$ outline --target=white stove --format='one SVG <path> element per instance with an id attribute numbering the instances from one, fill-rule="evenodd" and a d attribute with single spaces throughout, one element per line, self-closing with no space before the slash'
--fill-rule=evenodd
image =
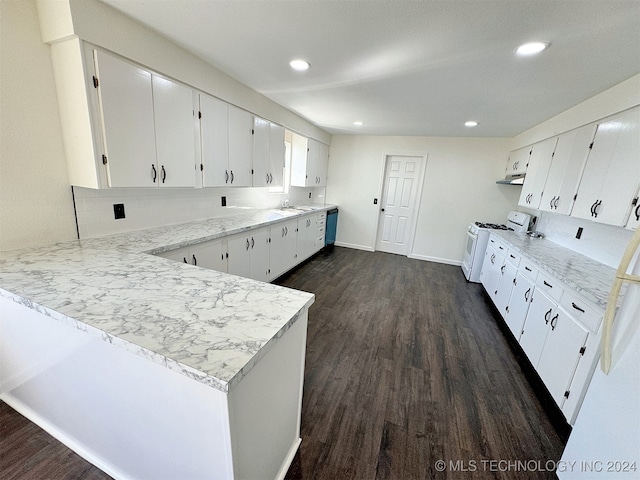
<path id="1" fill-rule="evenodd" d="M 531 215 L 515 211 L 511 211 L 508 216 L 506 224 L 499 224 L 476 222 L 469 225 L 467 229 L 467 239 L 464 256 L 462 264 L 462 269 L 467 280 L 471 282 L 479 283 L 482 265 L 490 233 L 493 230 L 508 230 L 518 232 L 528 232 L 531 219 Z"/>

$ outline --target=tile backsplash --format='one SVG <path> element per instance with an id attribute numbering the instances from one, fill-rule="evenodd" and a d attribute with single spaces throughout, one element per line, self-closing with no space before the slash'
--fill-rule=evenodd
<path id="1" fill-rule="evenodd" d="M 536 227 L 536 231 L 543 233 L 547 239 L 609 266 L 616 268 L 634 232 L 623 228 L 601 224 L 586 220 L 544 212 L 539 215 Z M 575 238 L 579 227 L 583 229 L 580 240 Z"/>
<path id="2" fill-rule="evenodd" d="M 73 187 L 74 201 L 77 219 L 79 238 L 89 238 L 166 225 L 177 224 L 195 220 L 223 216 L 234 212 L 232 207 L 279 208 L 286 199 L 292 205 L 324 204 L 325 187 L 303 188 L 291 187 L 289 194 L 270 191 L 270 187 L 229 187 L 196 189 L 192 188 L 115 188 L 100 190 Z M 115 219 L 114 208 L 118 204 L 124 204 L 125 218 Z M 222 207 L 222 197 L 226 197 L 226 207 Z"/>

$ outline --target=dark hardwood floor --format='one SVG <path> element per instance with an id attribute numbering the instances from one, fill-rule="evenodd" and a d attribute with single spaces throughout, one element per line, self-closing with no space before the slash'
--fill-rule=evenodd
<path id="1" fill-rule="evenodd" d="M 287 479 L 537 479 L 556 478 L 554 473 L 545 471 L 547 460 L 558 461 L 564 447 L 521 370 L 497 322 L 480 285 L 467 283 L 459 267 L 426 262 L 378 252 L 373 253 L 340 248 L 322 253 L 276 283 L 316 293 L 316 303 L 310 308 L 302 418 L 302 444 L 288 473 Z"/>
<path id="2" fill-rule="evenodd" d="M 479 285 L 466 283 L 460 268 L 376 252 L 372 253 L 336 247 L 333 251 L 321 253 L 276 283 L 316 293 L 316 301 L 310 311 L 303 402 L 302 443 L 286 478 L 291 479 L 491 479 L 555 479 L 553 472 L 535 471 L 548 460 L 558 461 L 564 447 L 519 367 Z M 105 479 L 109 478 L 0 401 L 0 479 Z M 517 460 L 527 462 L 527 471 L 514 465 Z M 444 460 L 444 471 L 439 471 L 439 460 Z"/>

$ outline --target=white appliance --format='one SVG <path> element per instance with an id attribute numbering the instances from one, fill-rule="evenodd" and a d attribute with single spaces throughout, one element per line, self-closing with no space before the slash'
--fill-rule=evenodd
<path id="1" fill-rule="evenodd" d="M 489 237 L 491 230 L 511 230 L 517 232 L 526 232 L 529 228 L 531 216 L 522 212 L 512 211 L 508 214 L 506 225 L 476 222 L 469 225 L 467 229 L 467 236 L 465 250 L 462 265 L 462 269 L 466 278 L 470 282 L 479 283 L 482 265 Z"/>
<path id="2" fill-rule="evenodd" d="M 595 371 L 588 390 L 556 472 L 560 480 L 571 479 L 619 479 L 623 480 L 640 478 L 640 261 L 639 257 L 640 239 L 640 229 L 638 229 L 624 255 L 617 273 L 605 314 L 600 368 Z M 617 298 L 622 282 L 629 282 L 628 289 L 616 314 Z"/>

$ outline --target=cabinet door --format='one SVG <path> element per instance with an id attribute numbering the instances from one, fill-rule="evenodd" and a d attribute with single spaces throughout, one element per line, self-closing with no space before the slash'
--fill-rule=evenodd
<path id="1" fill-rule="evenodd" d="M 597 125 L 590 124 L 560 135 L 556 146 L 540 205 L 541 210 L 567 215 L 571 212 L 583 169 L 587 160 L 590 149 L 590 145 L 593 140 Z"/>
<path id="2" fill-rule="evenodd" d="M 285 161 L 285 129 L 281 126 L 270 122 L 269 139 L 269 172 L 271 176 L 269 186 L 283 186 L 283 180 Z"/>
<path id="3" fill-rule="evenodd" d="M 271 235 L 270 256 L 271 274 L 272 278 L 276 278 L 293 267 L 297 262 L 297 236 L 296 232 L 297 226 L 297 221 L 293 220 L 285 223 L 281 223 L 271 228 L 270 237 Z"/>
<path id="4" fill-rule="evenodd" d="M 269 170 L 270 158 L 270 122 L 258 117 L 254 117 L 253 130 L 253 150 L 252 154 L 253 162 L 253 186 L 267 186 L 270 182 Z"/>
<path id="5" fill-rule="evenodd" d="M 329 146 L 321 143 L 319 145 L 319 151 L 317 164 L 316 173 L 318 177 L 318 182 L 317 186 L 326 186 L 327 182 L 328 167 L 329 157 Z"/>
<path id="6" fill-rule="evenodd" d="M 320 149 L 321 143 L 313 139 L 308 139 L 308 148 L 306 168 L 306 172 L 305 176 L 306 178 L 305 186 L 318 186 L 320 182 L 318 174 L 318 166 L 320 154 Z"/>
<path id="7" fill-rule="evenodd" d="M 535 288 L 534 282 L 527 278 L 522 273 L 518 273 L 515 280 L 514 287 L 512 291 L 508 306 L 506 309 L 507 313 L 505 317 L 505 322 L 517 340 L 519 340 L 522 334 L 523 328 Z"/>
<path id="8" fill-rule="evenodd" d="M 480 277 L 481 282 L 494 303 L 495 303 L 495 297 L 497 293 L 497 287 L 501 274 L 500 270 L 504 263 L 504 256 L 500 255 L 496 249 L 489 245 L 486 250 Z"/>
<path id="9" fill-rule="evenodd" d="M 533 145 L 525 179 L 519 201 L 519 205 L 530 208 L 536 209 L 539 207 L 547 176 L 552 160 L 557 140 L 556 136 Z"/>
<path id="10" fill-rule="evenodd" d="M 585 346 L 588 336 L 588 332 L 563 310 L 558 308 L 550 321 L 549 330 L 537 369 L 538 373 L 556 402 L 561 407 L 565 399 L 564 394 L 568 390 L 581 356 L 581 348 Z"/>
<path id="11" fill-rule="evenodd" d="M 632 202 L 632 208 L 629 215 L 629 218 L 626 224 L 626 228 L 632 230 L 636 230 L 640 225 L 640 191 L 638 191 L 634 200 L 635 203 Z"/>
<path id="12" fill-rule="evenodd" d="M 194 110 L 192 90 L 188 88 L 152 74 L 156 151 L 157 156 L 158 182 L 159 186 L 184 187 L 195 187 L 195 168 L 194 121 L 193 114 Z"/>
<path id="13" fill-rule="evenodd" d="M 253 116 L 248 112 L 228 104 L 229 151 L 228 157 L 230 184 L 232 186 L 251 186 L 251 171 L 252 157 L 251 153 L 252 143 L 252 136 Z"/>
<path id="14" fill-rule="evenodd" d="M 292 138 L 291 177 L 291 186 L 307 186 L 307 172 L 308 150 L 308 139 L 300 135 L 293 133 Z"/>
<path id="15" fill-rule="evenodd" d="M 512 152 L 511 153 L 507 165 L 505 174 L 506 176 L 521 175 L 526 173 L 530 155 L 531 151 L 531 146 L 526 146 L 528 147 L 523 147 Z"/>
<path id="16" fill-rule="evenodd" d="M 307 215 L 297 221 L 298 234 L 297 239 L 297 245 L 298 261 L 301 261 L 311 256 L 314 252 L 317 229 L 315 222 L 315 216 Z"/>
<path id="17" fill-rule="evenodd" d="M 226 103 L 213 97 L 201 94 L 200 96 L 202 165 L 202 179 L 204 187 L 227 186 L 230 179 L 228 170 L 229 166 L 228 121 L 228 111 Z"/>
<path id="18" fill-rule="evenodd" d="M 525 352 L 533 366 L 537 368 L 549 328 L 549 324 L 554 315 L 554 310 L 558 305 L 540 290 L 536 290 L 533 297 L 524 325 L 520 341 L 520 345 Z"/>
<path id="19" fill-rule="evenodd" d="M 636 108 L 605 120 L 598 125 L 593 144 L 581 181 L 572 215 L 579 218 L 591 219 L 600 223 L 623 226 L 629 214 L 632 201 L 638 189 L 638 182 L 640 175 L 640 109 Z"/>
<path id="20" fill-rule="evenodd" d="M 507 261 L 505 261 L 500 269 L 500 276 L 497 287 L 497 292 L 495 295 L 495 304 L 502 317 L 506 318 L 508 307 L 512 292 L 516 282 L 517 271 L 517 267 Z"/>
<path id="21" fill-rule="evenodd" d="M 269 234 L 269 228 L 263 228 L 250 231 L 249 239 L 250 245 L 250 278 L 262 281 L 270 281 L 270 257 Z"/>
<path id="22" fill-rule="evenodd" d="M 201 267 L 223 272 L 227 272 L 226 250 L 222 240 L 212 241 L 193 246 L 189 250 L 190 258 L 190 263 Z"/>
<path id="23" fill-rule="evenodd" d="M 251 245 L 249 236 L 243 235 L 238 236 L 233 236 L 227 240 L 227 250 L 228 256 L 227 263 L 228 273 L 244 277 L 251 278 L 250 249 Z"/>
<path id="24" fill-rule="evenodd" d="M 157 185 L 159 178 L 156 165 L 156 154 L 151 73 L 100 51 L 95 51 L 96 70 L 99 81 L 98 93 L 104 133 L 104 148 L 107 159 L 108 182 L 110 187 L 145 187 Z"/>

